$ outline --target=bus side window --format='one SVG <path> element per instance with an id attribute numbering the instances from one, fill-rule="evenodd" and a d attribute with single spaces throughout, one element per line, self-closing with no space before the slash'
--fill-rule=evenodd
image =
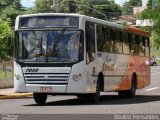
<path id="1" fill-rule="evenodd" d="M 121 31 L 115 29 L 115 33 L 114 36 L 115 34 L 114 45 L 114 52 L 117 53 L 122 53 L 122 42 L 121 38 L 122 40 L 121 34 L 122 36 Z"/>
<path id="2" fill-rule="evenodd" d="M 128 38 L 129 48 L 129 52 L 132 56 L 134 52 L 133 44 L 133 41 L 132 34 L 130 33 L 128 33 Z"/>
<path id="3" fill-rule="evenodd" d="M 94 24 L 90 23 L 86 23 L 86 31 L 85 29 L 86 34 L 85 32 L 86 38 L 86 60 L 87 64 L 91 62 L 95 59 L 95 28 Z"/>
<path id="4" fill-rule="evenodd" d="M 105 52 L 106 47 L 105 44 L 105 30 L 106 28 L 101 25 L 97 25 L 97 48 L 99 52 Z"/>
<path id="5" fill-rule="evenodd" d="M 106 46 L 106 52 L 111 53 L 113 50 L 113 29 L 109 28 L 106 28 L 105 34 L 106 38 L 105 36 Z"/>
<path id="6" fill-rule="evenodd" d="M 145 48 L 143 42 L 142 36 L 140 36 L 139 39 L 139 45 L 138 46 L 139 50 L 139 54 L 140 56 L 144 56 L 145 52 Z"/>
<path id="7" fill-rule="evenodd" d="M 138 56 L 139 54 L 139 46 L 138 48 L 139 44 L 139 35 L 136 35 L 135 38 L 136 46 L 136 50 Z"/>
<path id="8" fill-rule="evenodd" d="M 125 54 L 129 54 L 129 48 L 128 37 L 128 33 L 124 31 L 123 32 L 123 36 L 122 34 L 123 38 L 122 36 L 123 40 L 122 39 L 123 42 L 123 53 Z"/>
<path id="9" fill-rule="evenodd" d="M 148 58 L 149 54 L 149 39 L 145 37 L 144 36 L 145 46 L 145 56 L 147 56 Z"/>
<path id="10" fill-rule="evenodd" d="M 131 43 L 132 49 L 132 55 L 137 55 L 138 51 L 137 53 L 137 46 L 136 39 L 136 35 L 132 34 L 132 45 Z"/>

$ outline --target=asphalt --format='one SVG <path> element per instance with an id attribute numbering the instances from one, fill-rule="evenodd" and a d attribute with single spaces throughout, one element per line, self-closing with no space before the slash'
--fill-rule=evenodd
<path id="1" fill-rule="evenodd" d="M 3 89 L 0 89 L 0 99 L 15 99 L 27 97 L 34 95 L 31 93 L 15 93 L 13 88 L 7 88 Z"/>

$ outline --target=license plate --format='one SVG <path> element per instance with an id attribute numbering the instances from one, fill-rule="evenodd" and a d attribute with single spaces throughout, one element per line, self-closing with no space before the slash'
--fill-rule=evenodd
<path id="1" fill-rule="evenodd" d="M 52 87 L 40 87 L 40 91 L 43 92 L 52 92 Z"/>

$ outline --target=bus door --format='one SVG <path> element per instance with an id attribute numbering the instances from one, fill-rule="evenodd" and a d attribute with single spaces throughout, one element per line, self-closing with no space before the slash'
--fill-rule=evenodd
<path id="1" fill-rule="evenodd" d="M 105 34 L 105 54 L 106 52 L 103 65 L 104 84 L 104 91 L 111 91 L 112 89 L 112 82 L 114 78 L 114 69 L 115 71 L 114 66 L 115 65 L 114 62 L 113 45 L 113 40 L 114 38 L 113 33 L 113 29 L 109 27 L 106 27 Z"/>
<path id="2" fill-rule="evenodd" d="M 106 53 L 105 59 L 103 60 L 105 60 L 103 65 L 103 69 L 104 81 L 104 91 L 111 91 L 112 89 L 112 82 L 114 78 L 114 55 L 109 53 Z"/>
<path id="3" fill-rule="evenodd" d="M 97 79 L 96 72 L 96 62 L 95 57 L 96 59 L 95 46 L 95 24 L 88 22 L 87 21 L 85 27 L 86 45 L 86 65 L 87 63 L 86 70 L 86 82 L 87 92 L 95 92 L 96 88 L 95 90 L 96 87 L 94 86 L 96 85 L 95 83 Z"/>

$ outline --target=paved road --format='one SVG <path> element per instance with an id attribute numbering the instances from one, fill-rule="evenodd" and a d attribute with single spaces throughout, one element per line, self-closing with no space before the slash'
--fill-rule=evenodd
<path id="1" fill-rule="evenodd" d="M 78 99 L 74 96 L 50 96 L 48 99 L 46 104 L 42 106 L 36 105 L 32 97 L 25 98 L 21 99 L 0 100 L 0 113 L 19 114 L 125 114 L 129 114 L 129 113 L 133 114 L 137 114 L 148 113 L 152 114 L 160 113 L 160 67 L 152 67 L 151 70 L 151 85 L 143 89 L 137 91 L 137 95 L 134 99 L 120 98 L 118 97 L 117 93 L 102 93 L 101 100 L 98 104 L 94 105 L 87 102 L 88 101 L 83 101 Z"/>

